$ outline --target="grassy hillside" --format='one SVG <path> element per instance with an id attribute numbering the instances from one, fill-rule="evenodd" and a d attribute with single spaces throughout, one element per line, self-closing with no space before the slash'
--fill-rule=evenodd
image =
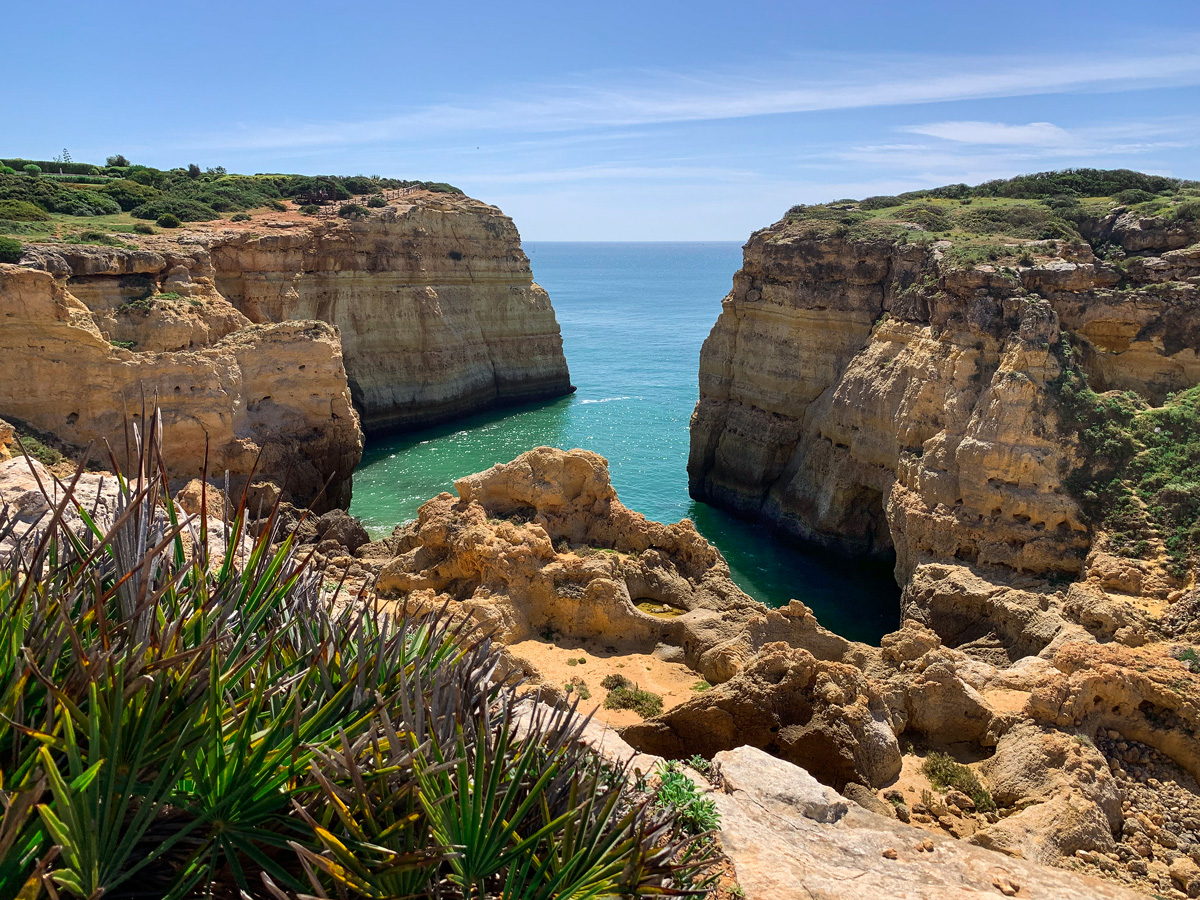
<path id="1" fill-rule="evenodd" d="M 1020 244 L 1027 241 L 1083 241 L 1078 225 L 1087 219 L 1100 217 L 1121 206 L 1139 215 L 1190 221 L 1200 220 L 1200 183 L 1122 170 L 1077 169 L 1028 175 L 971 186 L 960 184 L 896 195 L 792 207 L 786 214 L 787 233 L 815 237 L 841 236 L 855 239 L 924 242 L 945 239 L 954 243 L 950 256 L 964 264 L 1018 260 L 1025 251 Z"/>

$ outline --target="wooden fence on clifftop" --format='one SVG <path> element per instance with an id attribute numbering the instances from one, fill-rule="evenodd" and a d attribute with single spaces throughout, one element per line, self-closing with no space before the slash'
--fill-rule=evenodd
<path id="1" fill-rule="evenodd" d="M 421 189 L 418 185 L 401 188 L 381 191 L 357 196 L 346 200 L 336 201 L 331 201 L 327 204 L 319 207 L 316 214 L 318 218 L 336 215 L 342 206 L 349 204 L 365 205 L 366 200 L 374 196 L 381 196 L 386 201 L 396 199 Z"/>

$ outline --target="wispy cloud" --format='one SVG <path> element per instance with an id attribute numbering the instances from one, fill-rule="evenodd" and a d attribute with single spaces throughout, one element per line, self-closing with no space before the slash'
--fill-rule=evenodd
<path id="1" fill-rule="evenodd" d="M 1059 57 L 1055 62 L 1017 57 L 970 58 L 890 57 L 809 58 L 791 67 L 758 72 L 732 71 L 696 76 L 690 73 L 641 72 L 631 77 L 599 74 L 555 84 L 505 86 L 503 95 L 438 103 L 369 120 L 247 127 L 188 145 L 240 149 L 426 141 L 466 133 L 503 132 L 529 134 L 753 117 L 806 112 L 1074 92 L 1111 92 L 1158 86 L 1200 85 L 1200 52 L 1139 53 L 1107 58 L 1102 66 L 1094 65 L 1094 57 Z M 1050 123 L 1009 126 L 984 122 L 936 123 L 925 128 L 945 127 L 940 137 L 961 141 L 1018 144 L 1039 136 L 1044 142 L 1054 134 Z"/>
<path id="2" fill-rule="evenodd" d="M 1071 141 L 1072 137 L 1068 131 L 1048 122 L 1037 122 L 1021 125 L 979 121 L 946 121 L 921 125 L 907 126 L 899 129 L 910 133 L 929 136 L 962 143 L 998 145 L 1060 145 Z"/>
<path id="3" fill-rule="evenodd" d="M 756 176 L 752 171 L 717 167 L 687 166 L 603 165 L 598 165 L 518 172 L 499 172 L 477 171 L 469 173 L 451 173 L 446 177 L 461 179 L 465 177 L 493 184 L 545 184 L 616 179 L 627 181 L 651 180 L 655 182 L 682 180 L 687 181 L 721 182 L 743 181 Z"/>

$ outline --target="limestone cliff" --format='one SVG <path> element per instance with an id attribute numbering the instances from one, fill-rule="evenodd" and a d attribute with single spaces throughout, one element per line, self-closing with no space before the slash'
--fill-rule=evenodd
<path id="1" fill-rule="evenodd" d="M 0 377 L 0 412 L 77 445 L 106 441 L 124 453 L 126 413 L 140 415 L 142 395 L 157 400 L 169 427 L 167 455 L 173 475 L 184 481 L 201 472 L 207 437 L 209 472 L 219 478 L 226 469 L 239 484 L 257 463 L 259 475 L 286 484 L 290 498 L 306 504 L 331 480 L 319 507 L 349 505 L 352 471 L 361 457 L 362 431 L 417 426 L 504 404 L 563 395 L 571 388 L 557 323 L 547 293 L 534 283 L 513 222 L 495 208 L 470 199 L 414 190 L 353 218 L 304 216 L 291 209 L 146 236 L 121 234 L 121 247 L 62 243 L 28 245 L 19 267 L 7 267 L 0 283 L 0 307 L 5 317 L 0 343 L 10 362 Z"/>
<path id="2" fill-rule="evenodd" d="M 1066 369 L 1081 373 L 1094 391 L 1134 391 L 1143 407 L 1200 381 L 1200 226 L 1139 217 L 1122 209 L 1080 222 L 1081 232 L 1058 239 L 991 239 L 987 245 L 954 232 L 956 220 L 942 208 L 902 208 L 891 217 L 939 215 L 950 239 L 909 240 L 903 229 L 919 226 L 898 221 L 899 235 L 864 228 L 856 205 L 833 209 L 856 227 L 816 228 L 802 211 L 754 235 L 700 359 L 700 398 L 691 422 L 690 485 L 692 496 L 762 518 L 799 537 L 855 553 L 896 552 L 898 581 L 905 585 L 922 560 L 953 561 L 1039 575 L 1075 577 L 1093 546 L 1093 525 L 1066 482 L 1087 463 L 1087 451 L 1064 412 L 1061 391 Z"/>
<path id="3" fill-rule="evenodd" d="M 534 282 L 513 221 L 496 208 L 471 199 L 438 197 L 402 200 L 358 220 L 330 218 L 318 224 L 262 235 L 250 230 L 224 232 L 209 243 L 219 291 L 254 322 L 278 322 L 291 319 L 320 319 L 339 327 L 353 399 L 368 432 L 423 425 L 499 405 L 561 396 L 572 391 L 558 325 L 547 293 Z"/>
<path id="4" fill-rule="evenodd" d="M 361 431 L 350 399 L 336 329 L 316 321 L 254 326 L 219 298 L 206 278 L 184 281 L 178 273 L 200 268 L 193 258 L 168 258 L 152 253 L 105 252 L 85 250 L 64 255 L 48 252 L 39 258 L 50 270 L 78 272 L 72 283 L 47 271 L 12 265 L 0 265 L 0 350 L 7 364 L 0 380 L 0 411 L 77 446 L 96 444 L 94 458 L 105 459 L 110 448 L 126 469 L 133 438 L 129 431 L 145 412 L 157 408 L 165 424 L 164 459 L 173 477 L 184 480 L 202 473 L 206 459 L 210 476 L 229 471 L 234 487 L 242 487 L 253 472 L 277 481 L 299 502 L 315 501 L 318 509 L 349 504 L 352 471 L 362 455 Z M 175 271 L 171 299 L 126 301 L 155 289 L 148 272 Z"/>

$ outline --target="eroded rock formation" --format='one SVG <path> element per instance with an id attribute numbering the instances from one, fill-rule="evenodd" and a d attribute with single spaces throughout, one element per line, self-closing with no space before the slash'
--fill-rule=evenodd
<path id="1" fill-rule="evenodd" d="M 559 330 L 547 293 L 534 283 L 514 225 L 498 209 L 471 199 L 416 191 L 355 219 L 303 217 L 293 211 L 148 236 L 125 235 L 122 247 L 59 243 L 27 246 L 20 266 L 5 266 L 0 277 L 1 347 L 9 362 L 0 378 L 0 412 L 79 446 L 107 440 L 123 460 L 126 420 L 133 421 L 156 397 L 167 427 L 166 461 L 181 482 L 201 473 L 208 442 L 208 471 L 218 479 L 228 469 L 238 490 L 257 463 L 257 476 L 284 483 L 288 498 L 307 505 L 329 481 L 317 508 L 348 506 L 353 469 L 361 457 L 362 431 L 421 425 L 501 404 L 558 396 L 571 391 Z"/>
<path id="2" fill-rule="evenodd" d="M 475 200 L 436 195 L 417 202 L 401 201 L 359 220 L 326 219 L 321 224 L 263 234 L 244 232 L 225 234 L 210 244 L 215 281 L 220 292 L 255 323 L 315 318 L 336 325 L 340 331 L 352 395 L 366 431 L 383 431 L 445 420 L 493 406 L 561 396 L 572 390 L 558 325 L 547 292 L 534 282 L 513 221 L 494 207 Z"/>
<path id="3" fill-rule="evenodd" d="M 1151 402 L 1200 381 L 1200 248 L 1178 249 L 1198 238 L 1196 229 L 1117 215 L 1086 226 L 1131 250 L 1160 252 L 1118 267 L 1097 257 L 1085 241 L 1019 241 L 1024 261 L 1014 266 L 963 263 L 948 240 L 921 246 L 906 241 L 815 235 L 787 219 L 753 235 L 720 316 L 700 355 L 700 400 L 693 415 L 689 474 L 692 496 L 764 518 L 791 534 L 856 554 L 896 550 L 898 580 L 905 585 L 924 560 L 955 560 L 1022 573 L 1076 576 L 1093 544 L 1087 521 L 1063 480 L 1080 463 L 1078 439 L 1062 422 L 1054 394 L 1067 344 L 1095 390 L 1134 390 Z"/>
<path id="4" fill-rule="evenodd" d="M 637 750 L 673 758 L 712 757 L 745 745 L 798 764 L 862 804 L 932 831 L 1030 860 L 1068 865 L 1142 884 L 1173 884 L 1167 867 L 1200 851 L 1200 764 L 1193 737 L 1200 732 L 1200 681 L 1178 642 L 1157 638 L 1129 602 L 1102 601 L 1084 581 L 1067 591 L 1034 580 L 998 585 L 964 565 L 928 564 L 907 599 L 908 619 L 878 647 L 848 641 L 824 629 L 800 601 L 772 611 L 738 591 L 720 554 L 685 521 L 667 527 L 623 508 L 612 489 L 604 460 L 590 452 L 537 448 L 512 462 L 457 481 L 458 499 L 445 493 L 424 504 L 416 521 L 397 528 L 392 537 L 359 547 L 358 560 L 379 565 L 378 594 L 397 608 L 449 607 L 495 631 L 507 643 L 550 641 L 629 661 L 638 653 L 682 662 L 713 685 L 620 732 Z M 977 802 L 959 790 L 921 794 L 932 785 L 919 771 L 923 757 L 945 749 L 964 759 L 991 794 Z M 1173 799 L 1150 834 L 1139 818 L 1149 777 L 1171 785 Z M 1143 638 L 1136 648 L 1111 639 L 1120 627 Z M 516 664 L 537 680 L 537 666 Z"/>
<path id="5" fill-rule="evenodd" d="M 82 250 L 38 256 L 50 271 L 10 265 L 0 266 L 0 350 L 9 363 L 0 382 L 0 411 L 77 446 L 96 445 L 95 458 L 106 459 L 109 447 L 124 468 L 136 454 L 131 427 L 141 425 L 141 416 L 157 408 L 165 425 L 163 458 L 174 478 L 185 480 L 205 472 L 216 475 L 227 470 L 239 491 L 253 472 L 279 481 L 297 501 L 325 508 L 349 504 L 352 471 L 361 457 L 362 437 L 347 387 L 337 330 L 318 321 L 253 325 L 218 297 L 209 280 L 198 277 L 191 292 L 142 306 L 116 302 L 147 292 L 148 272 L 172 271 L 193 260 L 150 254 Z M 75 286 L 62 277 L 64 270 L 87 272 Z"/>

